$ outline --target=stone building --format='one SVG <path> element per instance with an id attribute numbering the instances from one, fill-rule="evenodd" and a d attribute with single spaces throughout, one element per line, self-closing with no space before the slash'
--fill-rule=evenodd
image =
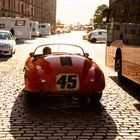
<path id="1" fill-rule="evenodd" d="M 139 13 L 140 9 L 140 0 L 110 0 L 109 2 L 109 6 L 111 10 L 112 8 L 113 12 L 114 21 L 119 22 L 124 22 L 129 23 L 133 22 L 140 23 L 140 17 Z"/>
<path id="2" fill-rule="evenodd" d="M 49 23 L 53 26 L 55 26 L 56 20 L 56 0 L 0 0 L 0 17 L 28 17 L 32 20 L 33 20 L 37 21 L 41 23 L 45 23 L 45 22 Z"/>

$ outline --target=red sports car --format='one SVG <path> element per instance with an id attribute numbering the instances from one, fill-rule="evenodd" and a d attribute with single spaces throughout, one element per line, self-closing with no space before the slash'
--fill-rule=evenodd
<path id="1" fill-rule="evenodd" d="M 84 52 L 83 48 L 77 45 L 61 43 L 56 43 L 54 44 L 48 44 L 42 45 L 37 47 L 34 52 L 30 53 L 30 55 L 25 64 L 24 70 L 25 90 L 28 94 L 33 95 L 58 95 L 75 96 L 79 98 L 81 102 L 99 102 L 102 96 L 102 92 L 105 87 L 105 80 L 104 75 L 102 71 L 96 63 L 92 59 L 88 57 L 88 53 Z M 42 54 L 43 50 L 45 47 L 49 47 L 51 49 L 51 53 L 49 54 Z"/>

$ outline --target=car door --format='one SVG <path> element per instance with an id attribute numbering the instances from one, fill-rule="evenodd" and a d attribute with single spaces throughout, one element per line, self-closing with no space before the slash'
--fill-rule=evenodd
<path id="1" fill-rule="evenodd" d="M 98 34 L 98 41 L 104 40 L 103 32 L 101 31 L 99 31 Z"/>
<path id="2" fill-rule="evenodd" d="M 106 32 L 104 31 L 99 31 L 99 39 L 102 41 L 106 40 Z"/>

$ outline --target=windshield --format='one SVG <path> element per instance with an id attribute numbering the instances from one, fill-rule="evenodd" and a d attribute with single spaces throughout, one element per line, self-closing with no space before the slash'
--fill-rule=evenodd
<path id="1" fill-rule="evenodd" d="M 43 53 L 43 49 L 46 47 L 49 47 L 51 49 L 51 53 L 54 54 L 75 54 L 84 55 L 84 51 L 80 46 L 69 44 L 46 44 L 39 46 L 35 49 L 34 54 L 34 55 L 38 55 Z"/>
<path id="2" fill-rule="evenodd" d="M 0 32 L 0 39 L 6 40 L 10 40 L 11 38 L 9 33 L 5 32 Z"/>

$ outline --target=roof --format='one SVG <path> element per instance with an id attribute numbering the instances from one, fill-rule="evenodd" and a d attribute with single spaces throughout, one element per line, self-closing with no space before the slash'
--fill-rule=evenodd
<path id="1" fill-rule="evenodd" d="M 11 31 L 7 30 L 0 30 L 0 32 L 5 32 L 9 33 Z"/>
<path id="2" fill-rule="evenodd" d="M 104 29 L 97 29 L 92 32 L 97 31 L 105 31 L 106 33 L 106 30 Z"/>

